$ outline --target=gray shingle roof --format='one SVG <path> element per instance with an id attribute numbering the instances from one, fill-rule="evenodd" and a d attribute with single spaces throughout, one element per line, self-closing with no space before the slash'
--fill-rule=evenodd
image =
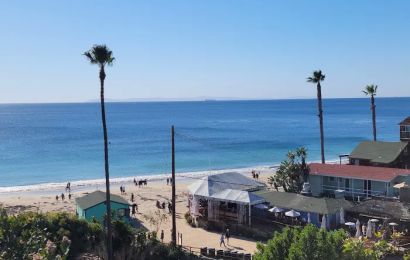
<path id="1" fill-rule="evenodd" d="M 101 191 L 95 191 L 86 195 L 75 199 L 76 203 L 83 209 L 87 209 L 92 207 L 98 204 L 105 202 L 106 198 L 106 193 Z M 116 202 L 122 204 L 129 205 L 129 203 L 125 199 L 120 196 L 114 194 L 110 194 L 110 198 L 112 202 Z"/>
<path id="2" fill-rule="evenodd" d="M 362 159 L 369 160 L 374 163 L 381 163 L 386 164 L 394 162 L 408 144 L 407 142 L 391 142 L 369 141 L 364 141 L 359 144 L 352 152 L 350 155 L 350 158 Z"/>
<path id="3" fill-rule="evenodd" d="M 352 207 L 353 205 L 351 202 L 344 199 L 324 198 L 319 198 L 304 196 L 299 194 L 293 193 L 270 191 L 265 191 L 261 191 L 253 192 L 257 195 L 265 199 L 273 206 L 280 207 L 278 208 L 293 209 L 299 211 L 315 213 L 324 214 L 334 214 L 338 212 L 341 208 L 346 209 Z"/>

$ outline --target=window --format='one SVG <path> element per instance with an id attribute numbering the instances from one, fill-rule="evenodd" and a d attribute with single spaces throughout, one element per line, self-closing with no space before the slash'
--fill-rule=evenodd
<path id="1" fill-rule="evenodd" d="M 348 189 L 349 191 L 350 185 L 349 179 L 345 179 L 345 188 L 346 192 Z"/>
<path id="2" fill-rule="evenodd" d="M 333 177 L 329 177 L 329 181 L 332 182 L 336 181 L 335 180 L 335 178 Z"/>

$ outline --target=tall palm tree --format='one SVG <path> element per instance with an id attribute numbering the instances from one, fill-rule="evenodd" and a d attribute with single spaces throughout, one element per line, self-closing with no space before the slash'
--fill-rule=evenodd
<path id="1" fill-rule="evenodd" d="M 363 91 L 364 94 L 371 97 L 371 107 L 372 115 L 373 133 L 373 140 L 376 141 L 376 111 L 375 100 L 374 96 L 376 96 L 376 94 L 378 86 L 376 85 L 367 85 Z"/>
<path id="2" fill-rule="evenodd" d="M 321 92 L 321 86 L 320 82 L 324 80 L 325 79 L 325 75 L 324 74 L 323 75 L 321 70 L 317 70 L 319 71 L 314 71 L 312 76 L 307 78 L 307 82 L 311 82 L 312 83 L 317 84 L 317 93 L 318 109 L 318 113 L 320 128 L 320 132 L 321 152 L 321 159 L 322 163 L 325 163 L 324 146 L 324 140 L 323 119 L 322 99 Z"/>
<path id="3" fill-rule="evenodd" d="M 304 182 L 307 182 L 308 172 L 308 167 L 306 163 L 307 153 L 307 149 L 304 147 L 300 147 L 296 149 L 296 154 L 301 160 L 301 170 L 303 177 Z"/>
<path id="4" fill-rule="evenodd" d="M 103 131 L 104 141 L 104 154 L 105 168 L 106 190 L 106 232 L 107 230 L 106 238 L 108 259 L 110 260 L 113 259 L 112 242 L 111 214 L 110 195 L 109 171 L 108 148 L 108 136 L 106 124 L 105 108 L 104 93 L 104 81 L 106 77 L 105 70 L 105 65 L 112 65 L 114 58 L 111 50 L 104 45 L 94 45 L 90 50 L 84 53 L 84 54 L 88 59 L 91 64 L 97 64 L 100 69 L 99 73 L 100 85 L 100 100 L 102 120 Z"/>

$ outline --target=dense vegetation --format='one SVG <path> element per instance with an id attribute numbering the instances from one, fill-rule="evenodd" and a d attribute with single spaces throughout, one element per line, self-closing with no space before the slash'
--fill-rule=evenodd
<path id="1" fill-rule="evenodd" d="M 382 259 L 386 254 L 393 253 L 393 248 L 384 240 L 374 243 L 367 243 L 363 240 L 349 238 L 346 232 L 342 230 L 334 231 L 327 231 L 316 227 L 312 225 L 306 225 L 303 229 L 297 228 L 286 228 L 281 232 L 276 232 L 271 240 L 268 241 L 266 245 L 260 244 L 257 247 L 258 251 L 253 259 L 260 260 L 278 259 L 295 260 L 308 260 L 312 259 L 321 260 L 333 259 L 352 260 L 373 260 Z"/>
<path id="2" fill-rule="evenodd" d="M 86 253 L 103 258 L 106 254 L 106 250 L 103 241 L 103 227 L 98 223 L 90 223 L 84 220 L 79 220 L 75 215 L 64 213 L 50 213 L 46 214 L 36 213 L 24 213 L 14 216 L 7 215 L 5 210 L 0 209 L 0 259 L 71 259 L 84 253 Z M 174 248 L 159 242 L 154 234 L 136 230 L 123 222 L 119 221 L 114 221 L 112 225 L 113 233 L 113 243 L 114 255 L 116 259 L 191 259 L 195 258 L 187 254 L 178 248 Z"/>
<path id="3" fill-rule="evenodd" d="M 295 151 L 289 151 L 287 154 L 287 159 L 281 162 L 279 167 L 274 176 L 269 177 L 268 181 L 270 184 L 274 184 L 275 188 L 282 187 L 285 192 L 291 192 L 298 193 L 302 190 L 303 184 L 307 177 L 308 171 L 308 167 L 306 163 L 307 151 L 304 147 L 300 147 Z"/>

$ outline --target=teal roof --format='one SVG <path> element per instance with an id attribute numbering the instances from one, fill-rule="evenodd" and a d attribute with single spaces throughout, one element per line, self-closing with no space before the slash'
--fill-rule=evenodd
<path id="1" fill-rule="evenodd" d="M 319 198 L 306 196 L 294 193 L 271 191 L 264 190 L 266 191 L 261 191 L 253 192 L 257 195 L 263 198 L 273 206 L 286 209 L 293 209 L 297 211 L 316 213 L 323 214 L 334 214 L 339 212 L 341 208 L 347 209 L 353 206 L 354 204 L 344 199 L 324 198 Z"/>
<path id="2" fill-rule="evenodd" d="M 106 201 L 106 193 L 101 191 L 95 191 L 86 195 L 75 199 L 76 202 L 78 206 L 84 210 L 92 207 Z M 111 202 L 114 202 L 126 205 L 128 206 L 129 205 L 128 201 L 123 198 L 120 196 L 114 194 L 110 194 L 110 198 Z"/>
<path id="3" fill-rule="evenodd" d="M 394 162 L 403 151 L 408 143 L 406 142 L 391 142 L 369 141 L 364 141 L 359 144 L 352 152 L 350 155 L 350 158 L 357 159 L 363 159 L 371 161 L 369 162 L 377 163 L 386 164 Z"/>

